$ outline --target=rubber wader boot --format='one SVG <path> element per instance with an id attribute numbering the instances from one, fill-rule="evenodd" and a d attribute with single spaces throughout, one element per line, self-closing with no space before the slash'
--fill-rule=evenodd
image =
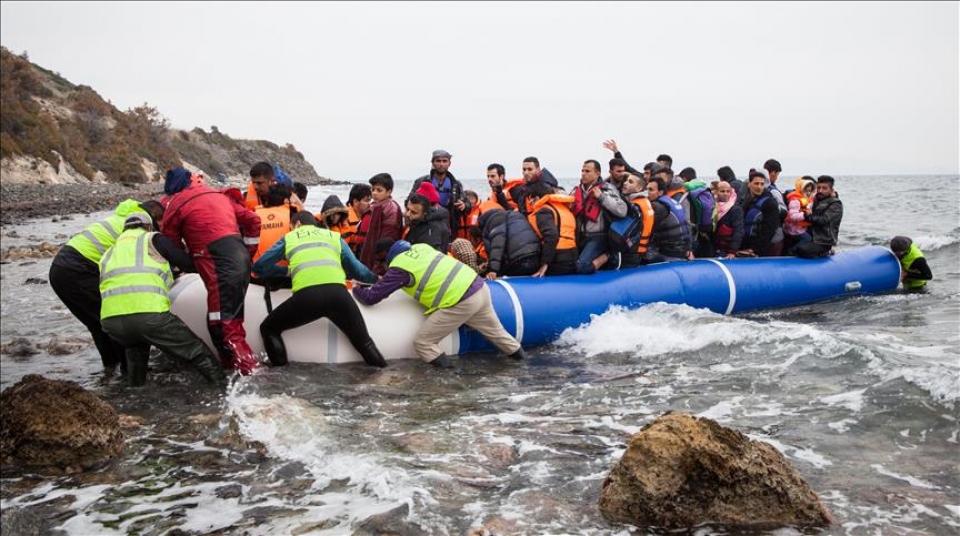
<path id="1" fill-rule="evenodd" d="M 523 349 L 522 347 L 515 352 L 509 355 L 508 357 L 515 360 L 524 360 L 530 358 Z"/>
<path id="2" fill-rule="evenodd" d="M 449 369 L 454 368 L 454 364 L 451 362 L 449 357 L 441 353 L 438 357 L 433 360 L 429 362 L 429 364 L 438 368 L 445 369 Z"/>
<path id="3" fill-rule="evenodd" d="M 226 373 L 212 354 L 205 353 L 193 358 L 189 363 L 210 383 L 219 387 L 225 387 L 229 382 Z"/>
<path id="4" fill-rule="evenodd" d="M 374 342 L 370 340 L 360 349 L 360 353 L 367 365 L 383 368 L 387 367 L 387 363 Z"/>
<path id="5" fill-rule="evenodd" d="M 280 335 L 267 335 L 262 333 L 264 345 L 266 351 L 271 365 L 276 366 L 282 366 L 287 365 L 288 359 L 284 341 Z"/>
<path id="6" fill-rule="evenodd" d="M 149 348 L 129 348 L 126 350 L 127 372 L 127 376 L 130 386 L 137 387 L 145 385 L 148 368 L 149 352 Z"/>

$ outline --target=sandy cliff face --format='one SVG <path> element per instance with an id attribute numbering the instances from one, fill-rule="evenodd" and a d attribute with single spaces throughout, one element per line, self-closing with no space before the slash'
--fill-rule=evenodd
<path id="1" fill-rule="evenodd" d="M 106 182 L 106 177 L 102 172 L 98 172 L 92 179 L 86 177 L 61 158 L 59 166 L 55 167 L 47 161 L 31 156 L 19 156 L 0 160 L 0 182 L 14 184 L 78 184 L 101 183 Z"/>
<path id="2" fill-rule="evenodd" d="M 328 183 L 292 144 L 281 145 L 265 140 L 241 140 L 231 138 L 212 125 L 209 133 L 198 127 L 188 131 L 173 129 L 158 110 L 146 104 L 123 112 L 88 86 L 76 85 L 53 72 L 31 63 L 25 55 L 16 55 L 0 46 L 2 69 L 0 100 L 0 183 L 48 185 L 98 183 L 150 184 L 160 182 L 165 169 L 182 164 L 209 177 L 213 183 L 234 184 L 247 181 L 249 169 L 257 162 L 265 161 L 278 165 L 295 180 L 310 185 Z"/>

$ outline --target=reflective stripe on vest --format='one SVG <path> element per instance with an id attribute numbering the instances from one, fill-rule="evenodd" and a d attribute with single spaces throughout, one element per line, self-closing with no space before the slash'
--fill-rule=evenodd
<path id="1" fill-rule="evenodd" d="M 123 231 L 124 218 L 115 215 L 103 220 L 89 225 L 82 231 L 73 236 L 66 244 L 76 250 L 85 258 L 98 265 L 106 250 L 115 244 L 117 239 Z"/>
<path id="2" fill-rule="evenodd" d="M 170 311 L 168 292 L 173 282 L 173 277 L 168 263 L 155 261 L 149 254 L 150 241 L 155 233 L 148 233 L 140 229 L 131 229 L 121 234 L 116 243 L 103 257 L 100 264 L 101 319 L 116 316 L 140 313 L 157 313 Z"/>
<path id="3" fill-rule="evenodd" d="M 900 261 L 903 267 L 904 272 L 908 272 L 902 282 L 905 288 L 917 288 L 925 286 L 927 282 L 926 280 L 921 280 L 911 279 L 909 276 L 909 271 L 913 263 L 918 259 L 924 257 L 924 255 L 914 242 L 912 243 L 907 253 Z"/>
<path id="4" fill-rule="evenodd" d="M 346 285 L 346 275 L 341 264 L 341 239 L 339 234 L 311 225 L 302 225 L 284 236 L 285 246 L 285 256 L 289 263 L 289 271 L 293 280 L 292 290 L 294 293 L 306 287 L 334 283 Z"/>
<path id="5" fill-rule="evenodd" d="M 440 308 L 450 307 L 457 304 L 478 276 L 473 270 L 466 269 L 464 264 L 448 256 L 438 252 L 427 244 L 414 244 L 410 249 L 394 257 L 390 264 L 391 268 L 396 267 L 408 272 L 415 278 L 413 284 L 403 288 L 405 292 L 427 308 L 424 314 L 429 314 Z"/>

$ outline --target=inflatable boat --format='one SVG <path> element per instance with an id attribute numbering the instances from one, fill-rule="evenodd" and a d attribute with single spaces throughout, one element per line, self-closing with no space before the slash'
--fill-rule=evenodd
<path id="1" fill-rule="evenodd" d="M 683 304 L 724 314 L 801 305 L 843 297 L 880 293 L 893 290 L 899 285 L 900 263 L 888 248 L 869 246 L 814 260 L 788 257 L 723 260 L 711 259 L 656 264 L 623 270 L 600 272 L 589 276 L 515 277 L 486 282 L 490 289 L 493 305 L 504 327 L 527 348 L 553 342 L 564 329 L 581 325 L 615 305 L 632 308 L 655 302 Z M 376 306 L 359 305 L 371 336 L 387 359 L 414 358 L 413 339 L 424 319 L 423 308 L 403 292 L 397 292 Z M 345 337 L 330 321 L 323 319 L 283 333 L 290 361 L 336 364 L 363 360 Z M 188 274 L 179 278 L 171 290 L 172 311 L 210 346 L 210 339 L 206 324 L 206 290 L 197 274 Z M 261 356 L 264 351 L 259 325 L 269 312 L 264 287 L 250 285 L 245 302 L 245 327 L 250 347 Z M 480 334 L 463 326 L 441 343 L 441 348 L 450 355 L 495 350 Z M 291 296 L 291 290 L 281 289 L 270 293 L 270 301 L 275 307 Z"/>

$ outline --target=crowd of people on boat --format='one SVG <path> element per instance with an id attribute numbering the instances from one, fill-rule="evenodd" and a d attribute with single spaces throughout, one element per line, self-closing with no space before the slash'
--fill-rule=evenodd
<path id="1" fill-rule="evenodd" d="M 671 157 L 664 153 L 638 170 L 629 164 L 613 139 L 602 144 L 613 153 L 605 178 L 598 160 L 584 160 L 579 183 L 566 191 L 536 156 L 523 159 L 520 178 L 507 179 L 505 166 L 494 162 L 485 170 L 489 192 L 466 191 L 450 170 L 452 155 L 443 149 L 432 152 L 430 172 L 416 180 L 401 204 L 394 196 L 393 176 L 382 172 L 351 188 L 345 205 L 337 195 L 327 197 L 318 215 L 303 209 L 308 189 L 266 161 L 252 166 L 247 191 L 207 187 L 202 176 L 180 167 L 166 171 L 162 200 L 124 201 L 108 219 L 90 225 L 67 241 L 52 263 L 49 282 L 58 296 L 91 333 L 106 371 L 120 369 L 134 386 L 145 383 L 150 346 L 188 362 L 212 383 L 225 383 L 227 369 L 250 375 L 260 364 L 245 338 L 243 305 L 249 283 L 292 289 L 293 296 L 272 310 L 259 327 L 270 364 L 282 365 L 288 362 L 282 332 L 327 317 L 344 333 L 368 366 L 386 367 L 386 362 L 370 336 L 356 302 L 372 306 L 401 289 L 425 308 L 426 319 L 413 345 L 419 359 L 445 369 L 452 366 L 438 343 L 462 324 L 478 330 L 509 358 L 525 359 L 520 343 L 503 328 L 492 307 L 486 281 L 506 276 L 543 276 L 583 274 L 706 257 L 725 259 L 790 255 L 813 259 L 834 253 L 844 209 L 831 175 L 801 176 L 784 192 L 778 185 L 782 164 L 771 158 L 739 180 L 729 165 L 718 168 L 716 180 L 703 180 L 691 166 L 675 174 Z M 207 328 L 220 360 L 170 309 L 169 293 L 176 272 L 197 272 L 207 290 Z M 922 287 L 932 276 L 920 250 L 908 237 L 895 237 L 889 246 L 902 262 L 904 287 Z"/>

